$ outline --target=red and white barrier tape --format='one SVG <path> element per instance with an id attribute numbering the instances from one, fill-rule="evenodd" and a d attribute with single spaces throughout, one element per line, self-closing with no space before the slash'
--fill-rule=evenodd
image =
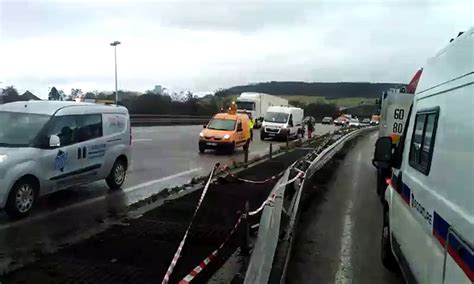
<path id="1" fill-rule="evenodd" d="M 211 180 L 218 165 L 215 165 L 210 174 L 207 182 L 204 188 L 196 208 L 188 226 L 184 235 L 176 252 L 175 252 L 174 256 L 162 281 L 162 284 L 167 284 L 175 266 L 176 266 L 177 262 L 180 257 L 181 253 L 182 250 L 188 235 L 189 231 L 191 227 L 204 198 L 208 190 Z"/>
<path id="2" fill-rule="evenodd" d="M 276 197 L 276 193 L 274 192 L 269 195 L 269 196 L 262 204 L 259 208 L 255 210 L 248 213 L 249 216 L 252 216 L 257 214 L 263 210 L 266 205 L 270 205 L 275 201 Z M 279 189 L 281 187 L 284 187 L 294 182 L 299 178 L 304 175 L 304 172 L 299 172 L 294 178 L 290 180 L 283 184 L 279 185 Z"/>
<path id="3" fill-rule="evenodd" d="M 227 166 L 228 165 L 224 165 L 222 168 L 222 170 L 226 172 L 231 176 L 236 179 L 243 182 L 254 184 L 263 184 L 275 179 L 283 174 L 286 171 L 283 171 L 264 180 L 258 181 L 256 181 L 245 179 L 238 177 L 231 172 L 230 171 Z"/>
<path id="4" fill-rule="evenodd" d="M 224 246 L 237 229 L 242 219 L 242 216 L 240 216 L 232 230 L 221 245 L 215 250 L 205 259 L 178 283 L 181 284 L 188 284 L 202 271 L 207 267 L 212 260 L 216 257 L 218 253 Z M 268 204 L 270 204 L 275 201 L 276 195 L 275 193 L 272 193 L 262 204 L 259 208 L 255 210 L 247 213 L 251 216 L 258 214 Z M 300 171 L 294 178 L 279 186 L 279 187 L 283 187 L 296 181 L 300 177 L 304 175 L 304 172 Z"/>
<path id="5" fill-rule="evenodd" d="M 200 272 L 206 268 L 209 264 L 217 255 L 219 251 L 223 248 L 230 238 L 236 231 L 240 224 L 242 219 L 242 214 L 238 219 L 236 223 L 231 231 L 226 238 L 216 250 L 215 250 L 205 259 L 180 281 L 179 284 L 189 284 Z"/>

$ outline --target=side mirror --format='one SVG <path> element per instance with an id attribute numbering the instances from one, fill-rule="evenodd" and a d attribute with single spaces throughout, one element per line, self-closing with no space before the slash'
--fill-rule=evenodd
<path id="1" fill-rule="evenodd" d="M 56 135 L 51 135 L 49 139 L 49 147 L 53 148 L 60 147 L 61 143 L 60 142 L 60 138 Z"/>
<path id="2" fill-rule="evenodd" d="M 207 128 L 207 125 L 203 125 L 203 128 Z"/>
<path id="3" fill-rule="evenodd" d="M 372 164 L 377 168 L 390 168 L 392 163 L 392 139 L 389 137 L 380 137 L 376 142 L 375 147 L 374 158 L 373 156 Z"/>

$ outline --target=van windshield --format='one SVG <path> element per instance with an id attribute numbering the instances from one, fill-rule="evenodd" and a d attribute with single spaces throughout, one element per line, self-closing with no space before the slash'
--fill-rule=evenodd
<path id="1" fill-rule="evenodd" d="M 38 133 L 50 118 L 50 116 L 46 115 L 26 113 L 8 112 L 0 112 L 0 147 L 25 147 L 30 146 Z"/>
<path id="2" fill-rule="evenodd" d="M 236 121 L 235 120 L 223 119 L 215 118 L 210 121 L 207 127 L 208 129 L 221 130 L 234 130 Z"/>
<path id="3" fill-rule="evenodd" d="M 290 115 L 286 113 L 268 112 L 267 112 L 264 119 L 266 122 L 285 123 L 287 122 L 289 116 Z"/>

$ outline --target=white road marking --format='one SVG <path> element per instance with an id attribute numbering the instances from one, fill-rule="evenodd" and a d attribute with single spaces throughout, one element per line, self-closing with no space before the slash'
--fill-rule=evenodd
<path id="1" fill-rule="evenodd" d="M 153 141 L 153 139 L 149 138 L 138 138 L 136 139 L 132 139 L 132 143 L 135 142 L 140 142 L 149 141 Z"/>
<path id="2" fill-rule="evenodd" d="M 135 190 L 141 188 L 153 185 L 154 184 L 169 180 L 171 180 L 178 177 L 196 172 L 201 170 L 203 168 L 197 168 L 182 172 L 169 176 L 154 180 L 153 180 L 143 183 L 124 189 L 123 188 L 123 192 L 130 192 Z"/>
<path id="3" fill-rule="evenodd" d="M 42 219 L 47 218 L 51 216 L 71 209 L 77 208 L 91 204 L 105 199 L 111 195 L 112 194 L 107 194 L 90 199 L 85 200 L 81 202 L 75 203 L 68 206 L 62 207 L 55 210 L 38 214 L 21 220 L 0 225 L 0 230 L 2 230 L 18 226 Z M 201 168 L 196 168 L 190 170 L 181 172 L 176 174 L 160 178 L 160 179 L 153 180 L 123 189 L 122 192 L 129 192 L 142 188 L 156 184 L 162 182 L 171 180 L 175 178 L 193 173 L 201 170 Z M 113 194 L 118 194 L 122 193 L 119 191 Z"/>
<path id="4" fill-rule="evenodd" d="M 339 264 L 338 269 L 335 275 L 335 283 L 338 284 L 352 283 L 353 275 L 353 270 L 351 258 L 352 252 L 352 236 L 353 222 L 351 217 L 353 206 L 353 199 L 356 193 L 357 195 L 356 189 L 357 189 L 360 172 L 360 165 L 362 157 L 362 152 L 359 150 L 357 157 L 357 160 L 355 170 L 354 174 L 355 180 L 352 184 L 351 192 L 349 196 L 349 201 L 346 208 L 342 234 L 340 250 L 339 259 Z"/>

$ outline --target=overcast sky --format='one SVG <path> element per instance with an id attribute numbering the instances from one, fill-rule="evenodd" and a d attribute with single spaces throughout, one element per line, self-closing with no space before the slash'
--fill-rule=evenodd
<path id="1" fill-rule="evenodd" d="M 474 1 L 314 1 L 188 1 L 184 2 L 170 1 L 42 1 L 0 0 L 0 87 L 14 85 L 21 91 L 28 89 L 45 99 L 49 87 L 54 86 L 68 93 L 72 87 L 87 90 L 114 90 L 114 65 L 113 48 L 108 44 L 116 39 L 122 42 L 118 49 L 119 89 L 144 91 L 158 84 L 174 90 L 208 91 L 240 84 L 273 80 L 326 81 L 408 82 L 417 69 L 461 31 L 473 26 Z"/>

